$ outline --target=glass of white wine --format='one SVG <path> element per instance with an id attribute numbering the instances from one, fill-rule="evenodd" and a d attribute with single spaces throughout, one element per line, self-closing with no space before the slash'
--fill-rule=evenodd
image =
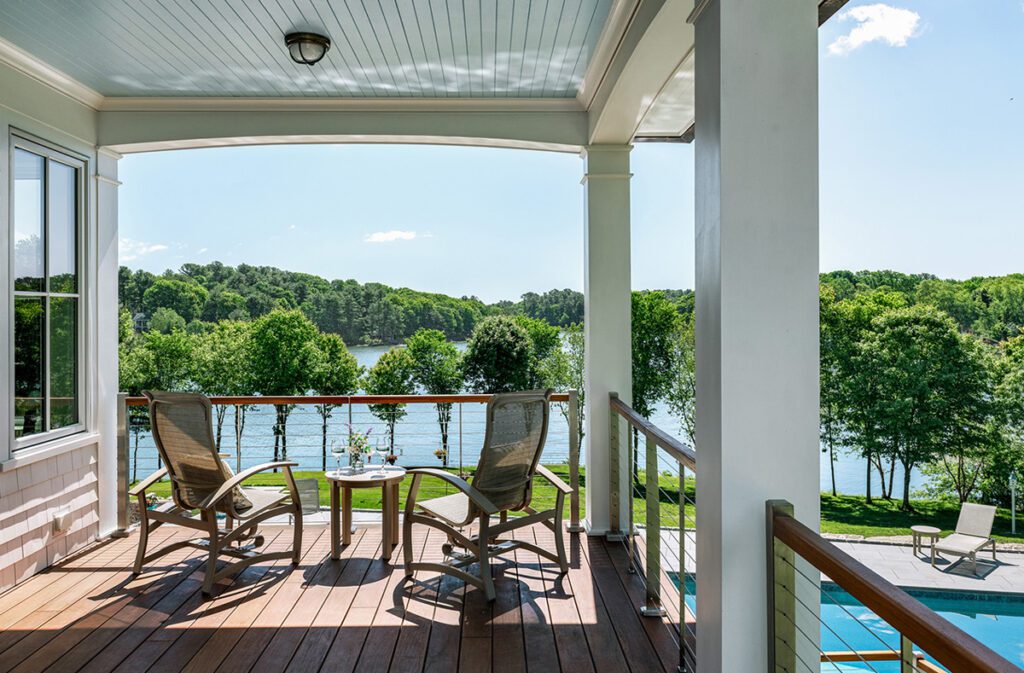
<path id="1" fill-rule="evenodd" d="M 341 458 L 344 452 L 345 448 L 344 444 L 337 439 L 333 439 L 331 443 L 331 452 L 336 461 L 336 469 L 335 476 L 341 476 Z"/>
<path id="2" fill-rule="evenodd" d="M 386 472 L 385 468 L 386 464 L 386 459 L 390 452 L 388 445 L 386 443 L 382 445 L 379 439 L 378 439 L 374 447 L 374 451 L 380 460 L 380 469 L 379 474 L 382 476 L 386 476 Z"/>

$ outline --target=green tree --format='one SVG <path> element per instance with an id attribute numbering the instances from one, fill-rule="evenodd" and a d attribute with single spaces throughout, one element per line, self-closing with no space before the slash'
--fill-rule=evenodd
<path id="1" fill-rule="evenodd" d="M 873 321 L 871 330 L 865 332 L 857 345 L 856 363 L 858 371 L 853 406 L 859 418 L 857 440 L 878 453 L 890 455 L 902 465 L 904 472 L 903 510 L 910 511 L 910 476 L 913 468 L 942 456 L 947 446 L 971 448 L 986 440 L 985 427 L 990 414 L 985 366 L 967 337 L 960 335 L 952 319 L 931 307 L 918 306 L 886 312 Z"/>
<path id="2" fill-rule="evenodd" d="M 653 413 L 655 404 L 666 396 L 671 386 L 675 365 L 676 343 L 678 314 L 674 305 L 662 292 L 632 292 L 632 407 L 643 416 L 650 417 Z"/>
<path id="3" fill-rule="evenodd" d="M 999 415 L 1000 441 L 985 452 L 986 463 L 980 485 L 986 499 L 991 502 L 1006 505 L 1010 502 L 1010 475 L 1015 473 L 1024 481 L 1024 334 L 1007 340 L 1001 347 L 1002 357 L 998 359 L 996 397 Z"/>
<path id="4" fill-rule="evenodd" d="M 256 392 L 252 375 L 254 368 L 251 358 L 252 352 L 252 336 L 250 324 L 236 321 L 221 321 L 210 332 L 195 336 L 195 384 L 202 393 L 212 396 L 248 396 Z M 227 410 L 227 405 L 216 405 L 215 410 L 215 433 L 217 448 L 221 449 L 223 428 Z M 236 439 L 240 439 L 244 426 L 246 405 L 235 405 L 235 425 Z"/>
<path id="5" fill-rule="evenodd" d="M 320 334 L 317 341 L 317 360 L 311 383 L 311 388 L 315 394 L 323 396 L 350 395 L 356 392 L 362 368 L 358 364 L 355 357 L 350 353 L 341 337 L 335 334 Z M 326 471 L 327 463 L 328 424 L 334 409 L 339 405 L 323 403 L 315 405 L 317 412 L 321 417 L 322 443 L 322 469 Z"/>
<path id="6" fill-rule="evenodd" d="M 367 373 L 364 382 L 365 391 L 371 395 L 408 395 L 415 394 L 414 376 L 415 372 L 415 363 L 406 348 L 395 347 L 384 353 Z M 395 440 L 395 427 L 398 421 L 406 415 L 405 404 L 372 404 L 368 406 L 372 414 L 387 425 L 389 448 L 394 454 Z"/>
<path id="7" fill-rule="evenodd" d="M 314 324 L 298 310 L 275 310 L 254 321 L 252 325 L 251 341 L 253 388 L 262 395 L 280 396 L 301 395 L 307 393 L 312 387 L 312 376 L 316 369 L 319 355 L 317 345 L 319 333 Z M 294 405 L 280 404 L 275 406 L 276 411 L 274 460 L 287 459 L 287 419 Z"/>
<path id="8" fill-rule="evenodd" d="M 577 431 L 581 441 L 584 435 L 585 411 L 584 364 L 585 364 L 584 349 L 585 341 L 582 323 L 576 323 L 568 326 L 563 333 L 561 346 L 551 353 L 540 364 L 540 387 L 564 391 L 569 390 L 577 390 Z M 567 420 L 569 412 L 567 405 L 560 405 L 561 412 Z"/>
<path id="9" fill-rule="evenodd" d="M 533 346 L 529 332 L 514 319 L 506 316 L 492 316 L 479 321 L 468 342 L 463 361 L 463 369 L 467 385 L 478 393 L 496 393 L 530 389 L 533 363 Z"/>
<path id="10" fill-rule="evenodd" d="M 455 346 L 447 340 L 442 331 L 429 329 L 421 329 L 405 340 L 406 349 L 413 362 L 413 381 L 426 393 L 432 395 L 452 395 L 462 391 L 461 356 Z M 449 431 L 452 409 L 452 403 L 437 403 L 435 407 L 441 436 L 441 446 L 443 464 L 447 468 L 449 453 Z"/>
<path id="11" fill-rule="evenodd" d="M 160 307 L 153 312 L 149 321 L 149 329 L 166 334 L 176 331 L 183 331 L 186 327 L 186 321 L 177 312 L 170 308 Z"/>
<path id="12" fill-rule="evenodd" d="M 680 421 L 684 434 L 691 446 L 695 446 L 696 375 L 695 343 L 694 320 L 692 316 L 680 316 L 675 346 L 676 352 L 674 359 L 676 364 L 667 397 L 667 401 L 670 412 Z"/>
<path id="13" fill-rule="evenodd" d="M 525 329 L 529 337 L 531 346 L 530 367 L 529 379 L 526 388 L 540 388 L 543 384 L 541 371 L 544 361 L 561 348 L 561 335 L 559 329 L 541 319 L 520 315 L 514 317 L 515 322 Z"/>
<path id="14" fill-rule="evenodd" d="M 160 308 L 172 309 L 188 323 L 197 318 L 201 317 L 202 311 L 209 295 L 208 291 L 196 282 L 189 282 L 172 278 L 158 278 L 153 283 L 143 294 L 143 305 L 146 312 L 151 316 Z"/>

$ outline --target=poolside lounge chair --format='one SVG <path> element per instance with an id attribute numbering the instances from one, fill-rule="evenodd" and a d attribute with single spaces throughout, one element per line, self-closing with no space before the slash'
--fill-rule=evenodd
<path id="1" fill-rule="evenodd" d="M 271 462 L 249 468 L 235 475 L 217 451 L 212 430 L 212 404 L 201 394 L 143 391 L 148 400 L 152 434 L 164 467 L 132 488 L 129 494 L 138 499 L 141 523 L 138 551 L 133 571 L 141 574 L 144 565 L 168 552 L 188 546 L 209 551 L 203 593 L 209 595 L 215 582 L 258 562 L 288 558 L 296 565 L 301 555 L 302 521 L 301 501 L 291 472 L 294 462 Z M 257 525 L 273 516 L 294 515 L 294 537 L 291 551 L 257 552 L 264 542 Z M 195 529 L 203 533 L 205 539 L 194 538 L 169 544 L 150 555 L 146 554 L 149 533 L 164 523 Z M 273 469 L 282 469 L 288 491 L 244 488 L 240 485 L 252 476 Z M 170 478 L 173 504 L 157 509 L 146 509 L 146 491 L 165 476 Z M 217 563 L 222 555 L 239 559 L 218 570 Z M 218 523 L 218 514 L 224 517 L 225 528 Z M 191 514 L 197 510 L 198 518 Z"/>
<path id="2" fill-rule="evenodd" d="M 963 503 L 955 531 L 949 536 L 938 541 L 933 548 L 934 552 L 945 553 L 971 558 L 973 572 L 977 576 L 977 553 L 987 547 L 991 548 L 993 561 L 997 560 L 995 542 L 990 537 L 996 510 L 994 506 L 971 503 Z M 935 566 L 935 553 L 932 557 L 932 565 Z"/>
<path id="3" fill-rule="evenodd" d="M 412 576 L 416 570 L 427 570 L 449 574 L 484 590 L 487 600 L 494 601 L 495 591 L 490 569 L 490 558 L 516 549 L 530 550 L 557 563 L 561 572 L 568 571 L 562 528 L 564 498 L 573 490 L 539 462 L 545 442 L 549 419 L 551 390 L 495 394 L 487 404 L 485 440 L 476 471 L 470 483 L 444 470 L 429 468 L 408 470 L 413 478 L 406 502 L 403 541 L 406 576 Z M 412 526 L 418 523 L 439 529 L 448 536 L 448 543 L 442 547 L 446 558 L 444 563 L 413 562 L 413 545 Z M 521 540 L 502 540 L 501 536 L 539 522 L 554 531 L 556 551 L 552 552 Z M 539 512 L 530 508 L 534 475 L 540 475 L 556 488 L 555 507 Z M 426 476 L 439 478 L 458 489 L 457 493 L 420 502 L 416 499 L 421 480 Z M 478 520 L 478 530 L 474 536 L 464 535 L 460 529 Z M 463 569 L 474 563 L 479 563 L 479 577 Z M 508 511 L 524 511 L 527 515 L 509 518 Z M 500 522 L 495 524 L 490 521 L 494 515 L 500 515 Z M 465 553 L 455 552 L 455 546 L 465 549 Z"/>

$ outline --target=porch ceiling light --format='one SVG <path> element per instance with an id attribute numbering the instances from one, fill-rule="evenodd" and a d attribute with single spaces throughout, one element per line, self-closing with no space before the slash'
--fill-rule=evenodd
<path id="1" fill-rule="evenodd" d="M 311 66 L 320 61 L 330 48 L 331 43 L 329 37 L 313 33 L 300 32 L 287 34 L 284 39 L 291 57 L 295 62 Z"/>

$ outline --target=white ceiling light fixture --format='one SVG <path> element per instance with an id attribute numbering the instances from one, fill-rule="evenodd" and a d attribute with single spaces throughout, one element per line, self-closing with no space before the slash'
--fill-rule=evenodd
<path id="1" fill-rule="evenodd" d="M 285 41 L 291 57 L 295 62 L 311 66 L 317 63 L 325 56 L 331 45 L 330 38 L 315 33 L 303 32 L 297 32 L 285 35 Z"/>

